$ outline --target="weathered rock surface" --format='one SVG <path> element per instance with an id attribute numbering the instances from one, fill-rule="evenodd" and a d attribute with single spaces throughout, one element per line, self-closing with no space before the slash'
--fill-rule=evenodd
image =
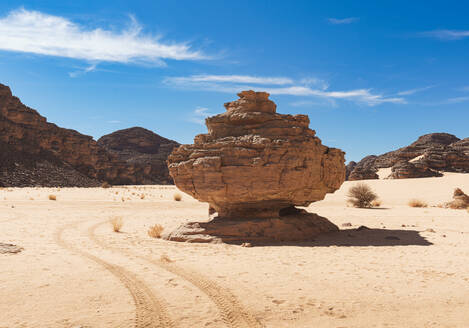
<path id="1" fill-rule="evenodd" d="M 440 172 L 433 170 L 425 166 L 420 163 L 414 163 L 402 160 L 398 162 L 392 166 L 392 172 L 389 178 L 398 179 L 412 178 L 433 177 L 438 177 L 443 175 Z"/>
<path id="2" fill-rule="evenodd" d="M 152 181 L 151 175 L 155 173 L 153 169 L 141 168 L 140 164 L 124 160 L 111 153 L 97 143 L 92 137 L 81 134 L 74 130 L 61 128 L 49 122 L 36 111 L 22 104 L 20 100 L 12 95 L 10 88 L 0 83 L 0 151 L 0 185 L 9 186 L 69 186 L 90 187 L 99 185 L 103 180 L 113 184 L 140 184 Z M 167 175 L 165 180 L 158 178 L 158 183 L 164 183 L 171 180 Z"/>
<path id="3" fill-rule="evenodd" d="M 174 241 L 209 243 L 235 243 L 240 244 L 245 242 L 249 242 L 257 245 L 275 242 L 311 241 L 320 234 L 330 232 L 339 231 L 338 227 L 325 218 L 313 213 L 309 213 L 304 210 L 274 218 L 259 218 L 245 219 L 223 218 L 217 217 L 210 221 L 206 222 L 190 222 L 167 234 L 163 234 L 162 238 L 168 239 Z"/>
<path id="4" fill-rule="evenodd" d="M 172 184 L 172 179 L 169 175 L 168 168 L 166 162 L 167 158 L 174 148 L 179 146 L 179 143 L 162 137 L 149 130 L 138 127 L 134 127 L 128 129 L 120 130 L 104 136 L 98 140 L 98 144 L 104 148 L 110 153 L 133 169 L 133 175 L 137 184 Z"/>
<path id="5" fill-rule="evenodd" d="M 375 155 L 371 155 L 364 158 L 358 163 L 356 163 L 353 169 L 349 174 L 348 179 L 352 181 L 355 180 L 359 180 L 378 179 L 377 170 L 374 165 L 377 158 Z"/>
<path id="6" fill-rule="evenodd" d="M 205 234 L 210 235 L 224 234 L 225 229 L 220 225 L 220 229 L 214 228 L 226 220 L 251 220 L 266 219 L 265 223 L 253 222 L 251 226 L 258 234 L 259 239 L 268 238 L 274 239 L 274 235 L 264 233 L 261 225 L 277 225 L 272 219 L 278 219 L 281 211 L 296 206 L 306 206 L 315 201 L 322 200 L 326 194 L 336 191 L 345 179 L 344 153 L 340 150 L 324 146 L 315 135 L 315 131 L 309 129 L 309 118 L 304 115 L 282 115 L 276 113 L 276 105 L 268 99 L 268 94 L 263 92 L 245 91 L 238 94 L 241 99 L 225 104 L 226 112 L 206 119 L 209 134 L 202 134 L 195 137 L 193 145 L 183 145 L 173 151 L 168 160 L 169 171 L 179 189 L 204 202 L 208 202 L 218 214 L 219 218 L 208 225 L 200 223 L 192 225 L 191 228 L 204 227 Z M 167 235 L 170 240 L 182 240 L 181 234 Z M 238 235 L 246 235 L 242 227 Z M 300 217 L 302 221 L 304 215 L 294 211 Z M 285 228 L 294 236 L 293 230 Z M 282 230 L 285 237 L 289 234 Z M 187 232 L 182 235 L 191 235 Z"/>
<path id="7" fill-rule="evenodd" d="M 392 173 L 389 178 L 414 178 L 434 176 L 441 176 L 441 171 L 452 172 L 462 172 L 469 173 L 469 138 L 461 140 L 453 135 L 445 133 L 434 133 L 420 136 L 417 141 L 406 147 L 377 156 L 368 156 L 359 162 L 351 172 L 349 176 L 349 180 L 378 179 L 376 172 L 381 168 L 392 168 Z"/>
<path id="8" fill-rule="evenodd" d="M 346 166 L 346 180 L 349 180 L 349 177 L 351 173 L 355 168 L 357 165 L 358 164 L 354 161 L 350 161 Z"/>

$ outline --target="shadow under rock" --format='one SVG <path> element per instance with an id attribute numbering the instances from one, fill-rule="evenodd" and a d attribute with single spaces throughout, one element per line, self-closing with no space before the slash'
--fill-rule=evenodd
<path id="1" fill-rule="evenodd" d="M 311 246 L 428 246 L 433 244 L 420 235 L 419 231 L 411 230 L 372 229 L 360 227 L 356 229 L 347 229 L 319 236 L 311 243 Z"/>
<path id="2" fill-rule="evenodd" d="M 326 233 L 316 237 L 314 241 L 304 242 L 284 242 L 256 244 L 255 246 L 289 246 L 312 247 L 327 247 L 331 246 L 350 247 L 362 247 L 393 246 L 429 246 L 433 244 L 420 235 L 420 231 L 410 230 L 374 229 L 368 228 L 363 226 L 355 229 L 346 229 L 335 232 Z"/>

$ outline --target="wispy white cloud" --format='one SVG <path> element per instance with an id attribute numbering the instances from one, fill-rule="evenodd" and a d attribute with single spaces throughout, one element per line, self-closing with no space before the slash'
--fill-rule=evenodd
<path id="1" fill-rule="evenodd" d="M 187 77 L 176 77 L 171 79 L 175 82 L 182 83 L 216 82 L 219 83 L 239 83 L 262 84 L 281 85 L 292 84 L 293 80 L 289 78 L 281 77 L 263 77 L 240 75 L 194 75 Z"/>
<path id="2" fill-rule="evenodd" d="M 311 78 L 304 78 L 300 80 L 300 83 L 309 86 L 315 86 L 323 90 L 325 90 L 329 88 L 329 84 L 325 81 L 321 79 L 313 77 L 309 77 Z"/>
<path id="3" fill-rule="evenodd" d="M 402 96 L 408 95 L 412 95 L 419 92 L 425 91 L 434 87 L 436 87 L 433 85 L 431 86 L 430 86 L 418 88 L 411 89 L 398 92 L 397 95 Z"/>
<path id="4" fill-rule="evenodd" d="M 87 73 L 95 71 L 97 67 L 97 64 L 93 64 L 83 69 L 74 71 L 73 72 L 69 72 L 69 76 L 72 78 L 75 78 L 86 74 Z"/>
<path id="5" fill-rule="evenodd" d="M 401 97 L 388 97 L 381 94 L 372 92 L 372 89 L 360 89 L 345 91 L 329 91 L 327 84 L 320 87 L 306 84 L 304 80 L 297 82 L 293 79 L 288 79 L 292 82 L 286 85 L 278 86 L 273 86 L 266 83 L 255 86 L 248 83 L 227 83 L 228 81 L 219 82 L 214 78 L 208 80 L 200 80 L 192 76 L 187 77 L 168 77 L 162 82 L 169 86 L 188 89 L 228 93 L 236 93 L 241 91 L 250 89 L 268 92 L 273 95 L 283 95 L 309 97 L 316 97 L 337 100 L 347 100 L 372 106 L 384 103 L 406 103 L 405 99 Z M 273 78 L 265 77 L 249 77 L 267 81 Z M 246 77 L 246 81 L 250 80 Z"/>
<path id="6" fill-rule="evenodd" d="M 469 101 L 469 97 L 467 96 L 464 96 L 460 97 L 456 97 L 447 99 L 444 103 L 448 104 L 452 104 L 461 103 Z"/>
<path id="7" fill-rule="evenodd" d="M 203 124 L 205 123 L 205 118 L 209 116 L 216 115 L 214 114 L 209 112 L 209 109 L 205 107 L 198 107 L 200 106 L 196 107 L 191 116 L 189 119 L 191 122 L 204 125 Z"/>
<path id="8" fill-rule="evenodd" d="M 457 40 L 469 37 L 469 30 L 432 30 L 434 31 L 429 31 L 418 34 L 421 36 L 435 38 L 443 40 Z"/>
<path id="9" fill-rule="evenodd" d="M 23 9 L 11 11 L 7 16 L 0 18 L 0 50 L 38 54 L 43 55 L 64 57 L 96 62 L 142 63 L 164 65 L 164 60 L 170 59 L 175 60 L 194 60 L 207 59 L 208 57 L 201 52 L 193 49 L 188 43 L 166 42 L 162 41 L 160 36 L 144 35 L 142 31 L 142 27 L 133 16 L 128 27 L 119 32 L 100 28 L 91 29 L 73 22 L 63 17 L 51 15 L 37 11 L 30 11 Z"/>
<path id="10" fill-rule="evenodd" d="M 469 86 L 465 86 L 460 89 L 465 92 L 469 92 Z"/>
<path id="11" fill-rule="evenodd" d="M 119 124 L 122 122 L 118 120 L 110 120 L 108 121 L 107 122 L 107 123 L 112 124 Z"/>
<path id="12" fill-rule="evenodd" d="M 350 17 L 341 19 L 335 18 L 328 18 L 328 22 L 331 24 L 337 25 L 346 24 L 350 24 L 359 21 L 359 18 L 357 17 Z"/>
<path id="13" fill-rule="evenodd" d="M 337 102 L 333 99 L 322 99 L 318 100 L 303 100 L 295 101 L 290 103 L 290 106 L 297 107 L 305 107 L 318 106 L 325 107 L 323 106 L 330 107 L 337 107 Z"/>

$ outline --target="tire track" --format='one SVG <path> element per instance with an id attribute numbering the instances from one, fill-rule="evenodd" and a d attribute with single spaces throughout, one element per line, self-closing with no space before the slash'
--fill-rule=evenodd
<path id="1" fill-rule="evenodd" d="M 121 267 L 105 261 L 93 255 L 75 247 L 65 241 L 62 237 L 64 231 L 77 225 L 77 223 L 63 226 L 55 233 L 55 240 L 58 245 L 70 251 L 80 255 L 100 265 L 118 278 L 131 294 L 135 304 L 136 309 L 135 328 L 160 328 L 174 327 L 172 320 L 168 317 L 165 305 L 155 297 L 150 288 L 148 287 L 132 273 Z"/>
<path id="2" fill-rule="evenodd" d="M 258 328 L 265 327 L 251 313 L 247 311 L 234 294 L 229 290 L 220 286 L 215 282 L 207 278 L 196 272 L 182 268 L 173 263 L 163 259 L 159 260 L 146 256 L 139 255 L 119 248 L 108 245 L 96 236 L 95 231 L 99 226 L 106 223 L 102 222 L 88 228 L 88 237 L 105 249 L 121 252 L 129 256 L 134 256 L 159 267 L 189 282 L 209 297 L 215 305 L 221 314 L 221 318 L 228 327 L 235 328 Z"/>

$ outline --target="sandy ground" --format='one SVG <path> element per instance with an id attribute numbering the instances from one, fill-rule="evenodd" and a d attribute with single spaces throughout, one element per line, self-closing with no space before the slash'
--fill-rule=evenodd
<path id="1" fill-rule="evenodd" d="M 375 180 L 366 182 L 379 194 L 382 201 L 381 209 L 358 209 L 347 207 L 345 195 L 349 187 L 357 182 L 346 182 L 339 191 L 312 205 L 307 209 L 328 218 L 343 229 L 340 233 L 324 236 L 313 242 L 248 248 L 232 245 L 183 244 L 150 238 L 146 232 L 151 225 L 159 224 L 170 230 L 185 221 L 206 219 L 208 206 L 184 195 L 181 202 L 173 201 L 174 187 L 154 186 L 103 189 L 9 188 L 0 190 L 0 242 L 16 244 L 25 249 L 18 254 L 0 254 L 0 327 L 469 327 L 469 215 L 467 211 L 431 207 L 450 200 L 455 186 L 469 192 L 469 174 L 449 174 L 442 178 L 395 180 Z M 124 223 L 121 233 L 113 233 L 109 220 L 113 216 L 123 217 Z M 429 208 L 411 208 L 406 204 L 412 197 L 428 202 Z M 48 200 L 50 193 L 57 197 L 56 201 Z M 371 229 L 356 229 L 363 224 Z"/>

